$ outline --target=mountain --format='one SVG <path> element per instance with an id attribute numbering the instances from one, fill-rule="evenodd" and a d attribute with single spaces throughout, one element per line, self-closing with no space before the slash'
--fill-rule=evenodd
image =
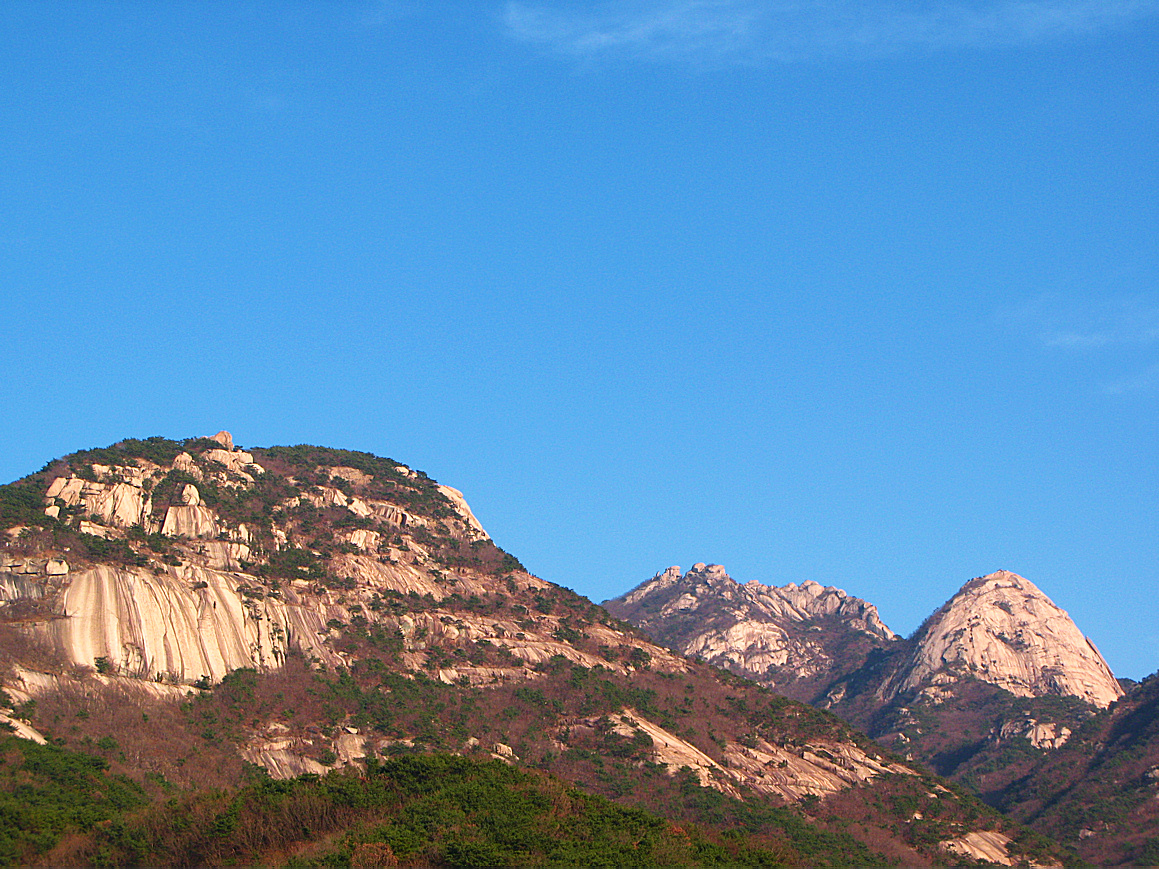
<path id="1" fill-rule="evenodd" d="M 0 705 L 10 730 L 0 771 L 0 794 L 12 797 L 0 819 L 0 856 L 9 862 L 206 865 L 297 860 L 299 865 L 456 865 L 564 860 L 550 843 L 599 816 L 651 861 L 809 865 L 937 862 L 955 853 L 1009 864 L 1025 858 L 1057 863 L 1060 851 L 826 713 L 655 645 L 639 631 L 571 591 L 531 575 L 488 536 L 460 493 L 403 464 L 367 453 L 303 445 L 242 450 L 225 431 L 210 438 L 129 440 L 65 457 L 0 490 Z M 20 797 L 31 780 L 50 804 L 43 811 Z M 877 643 L 887 630 L 864 609 L 865 635 Z M 809 613 L 810 586 L 793 608 Z M 499 775 L 495 762 L 530 777 Z M 625 816 L 590 800 L 614 800 Z M 116 782 L 128 796 L 109 803 Z"/>
<path id="2" fill-rule="evenodd" d="M 704 658 L 785 694 L 834 711 L 892 749 L 967 784 L 985 798 L 997 802 L 1005 788 L 1032 768 L 1045 753 L 1061 746 L 1084 721 L 1122 696 L 1121 688 L 1095 646 L 1082 635 L 1069 616 L 1028 580 L 1006 570 L 969 581 L 907 640 L 886 629 L 873 606 L 842 591 L 808 582 L 777 588 L 754 582 L 738 585 L 718 566 L 697 565 L 683 577 L 673 567 L 604 606 L 612 613 L 633 623 L 675 651 Z"/>
<path id="3" fill-rule="evenodd" d="M 1005 570 L 969 581 L 907 640 L 871 656 L 860 670 L 836 681 L 813 701 L 858 724 L 884 744 L 970 786 L 984 798 L 995 799 L 1002 789 L 1046 752 L 1064 745 L 1072 732 L 1097 711 L 1121 697 L 1122 691 L 1102 656 L 1068 616 L 1028 580 Z"/>
<path id="4" fill-rule="evenodd" d="M 862 666 L 871 651 L 891 646 L 898 637 L 881 621 L 875 606 L 833 587 L 823 587 L 812 581 L 777 588 L 750 581 L 742 586 L 729 577 L 722 566 L 699 563 L 681 577 L 680 567 L 671 567 L 622 596 L 602 603 L 610 613 L 639 627 L 663 645 L 685 655 L 696 657 L 758 682 L 796 699 L 812 700 L 821 689 Z"/>
<path id="5" fill-rule="evenodd" d="M 1103 709 L 1123 693 L 1111 670 L 1092 642 L 1081 633 L 1070 617 L 1029 581 L 1009 571 L 1000 571 L 968 582 L 921 626 L 914 638 L 912 653 L 885 694 L 892 696 L 919 689 L 936 695 L 939 685 L 952 684 L 967 676 L 1001 687 L 1018 697 L 1073 696 Z"/>

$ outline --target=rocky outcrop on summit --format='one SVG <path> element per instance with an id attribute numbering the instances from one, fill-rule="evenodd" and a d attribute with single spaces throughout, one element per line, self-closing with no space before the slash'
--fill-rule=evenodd
<path id="1" fill-rule="evenodd" d="M 1064 747 L 1091 716 L 1123 695 L 1119 685 L 1100 654 L 1069 617 L 1027 579 L 1005 570 L 969 581 L 910 638 L 869 659 L 864 667 L 834 682 L 816 702 L 866 730 L 872 737 L 908 758 L 928 763 L 939 773 L 959 780 L 991 798 L 1026 774 L 1037 757 Z"/>
<path id="2" fill-rule="evenodd" d="M 634 623 L 667 647 L 751 678 L 789 695 L 811 700 L 817 687 L 863 663 L 869 650 L 892 643 L 897 637 L 881 620 L 874 606 L 835 587 L 824 587 L 813 581 L 773 588 L 752 580 L 742 586 L 729 577 L 722 566 L 698 563 L 682 577 L 680 567 L 670 567 L 623 596 L 603 603 L 612 614 Z"/>
<path id="3" fill-rule="evenodd" d="M 885 696 L 950 683 L 968 676 L 996 685 L 1020 697 L 1070 695 L 1102 708 L 1122 696 L 1122 690 L 1096 646 L 1082 634 L 1066 612 L 1059 608 L 1029 580 L 1004 570 L 968 582 L 926 622 L 915 637 L 915 647 L 907 664 L 885 690 Z"/>

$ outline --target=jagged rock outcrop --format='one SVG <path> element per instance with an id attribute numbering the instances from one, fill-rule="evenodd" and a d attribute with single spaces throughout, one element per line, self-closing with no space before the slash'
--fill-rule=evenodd
<path id="1" fill-rule="evenodd" d="M 46 514 L 55 518 L 62 507 L 81 508 L 87 517 L 95 517 L 99 522 L 121 528 L 150 523 L 151 499 L 143 490 L 144 474 L 139 468 L 117 468 L 118 481 L 104 482 L 73 476 L 56 478 L 45 493 Z M 107 478 L 113 475 L 113 467 L 93 465 L 93 472 Z"/>
<path id="2" fill-rule="evenodd" d="M 778 588 L 751 581 L 741 586 L 719 565 L 698 564 L 682 576 L 679 567 L 671 567 L 624 595 L 603 604 L 613 614 L 637 625 L 669 648 L 725 668 L 792 695 L 810 698 L 816 687 L 861 665 L 868 651 L 892 643 L 897 637 L 880 619 L 875 606 L 834 587 L 824 587 L 811 580 Z"/>
<path id="3" fill-rule="evenodd" d="M 459 490 L 449 486 L 440 484 L 438 489 L 449 501 L 455 505 L 459 513 L 466 519 L 468 526 L 476 532 L 478 536 L 489 539 L 489 536 L 479 521 L 472 512 L 463 495 Z"/>
<path id="4" fill-rule="evenodd" d="M 999 740 L 1007 740 L 1013 737 L 1020 737 L 1025 739 L 1036 748 L 1053 749 L 1059 748 L 1066 743 L 1072 733 L 1071 728 L 1050 722 L 1042 723 L 1033 718 L 1027 718 L 1021 721 L 1013 720 L 1005 722 L 1000 728 L 998 734 Z"/>
<path id="5" fill-rule="evenodd" d="M 915 637 L 914 650 L 907 663 L 883 691 L 886 699 L 903 692 L 952 683 L 965 675 L 996 685 L 1018 696 L 1071 695 L 1098 707 L 1105 707 L 1124 693 L 1094 643 L 1084 636 L 1065 611 L 1058 607 L 1029 580 L 1005 570 L 969 581 L 923 625 Z"/>

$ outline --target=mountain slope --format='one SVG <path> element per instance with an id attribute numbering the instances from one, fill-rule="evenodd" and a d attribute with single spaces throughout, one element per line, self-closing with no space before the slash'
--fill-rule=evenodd
<path id="1" fill-rule="evenodd" d="M 1035 846 L 1010 823 L 890 755 L 834 717 L 661 649 L 590 601 L 529 574 L 487 536 L 460 494 L 401 464 L 365 453 L 306 446 L 238 450 L 224 431 L 212 439 L 134 440 L 56 460 L 32 476 L 0 489 L 3 542 L 0 568 L 0 646 L 8 716 L 57 745 L 98 751 L 116 771 L 136 776 L 149 788 L 238 788 L 257 765 L 280 778 L 370 764 L 373 757 L 442 750 L 543 770 L 625 804 L 652 808 L 682 821 L 716 823 L 741 830 L 754 807 L 792 808 L 792 817 L 825 835 L 855 836 L 874 853 L 909 864 L 934 861 L 949 850 L 1013 859 Z"/>
<path id="2" fill-rule="evenodd" d="M 1128 694 L 1087 721 L 1060 750 L 1047 754 L 1022 777 L 1002 792 L 995 802 L 1016 817 L 1070 845 L 1084 859 L 1095 865 L 1159 865 L 1159 677 L 1153 676 L 1133 688 Z"/>

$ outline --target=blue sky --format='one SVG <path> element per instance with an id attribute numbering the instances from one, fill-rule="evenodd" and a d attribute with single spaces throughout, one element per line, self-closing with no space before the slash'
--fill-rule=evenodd
<path id="1" fill-rule="evenodd" d="M 875 602 L 892 628 L 906 634 L 968 579 L 1005 567 L 1027 576 L 1074 616 L 1121 675 L 1139 678 L 1159 669 L 1159 430 L 1159 0 L 798 0 L 627 0 L 623 2 L 9 3 L 0 5 L 0 327 L 0 479 L 13 480 L 72 450 L 158 434 L 177 438 L 229 429 L 243 446 L 310 442 L 387 454 L 462 490 L 493 537 L 536 573 L 601 601 L 676 563 L 721 562 L 735 578 L 777 584 L 814 578 Z"/>

